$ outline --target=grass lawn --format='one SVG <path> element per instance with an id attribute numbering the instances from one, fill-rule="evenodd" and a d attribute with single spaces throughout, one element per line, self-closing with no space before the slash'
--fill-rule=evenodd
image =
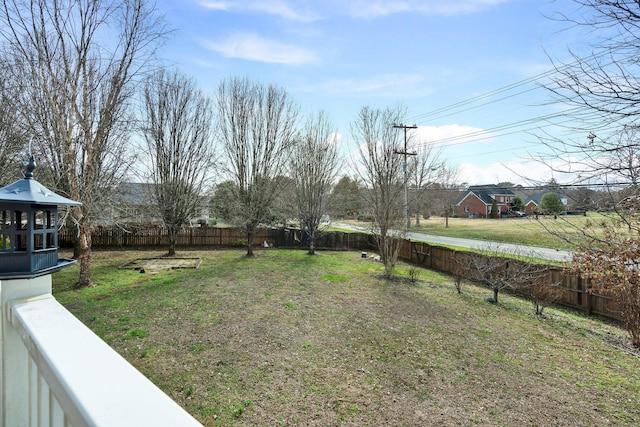
<path id="1" fill-rule="evenodd" d="M 259 250 L 255 259 L 244 259 L 242 251 L 182 252 L 186 256 L 203 258 L 199 269 L 164 271 L 152 274 L 117 268 L 134 259 L 162 254 L 146 252 L 94 252 L 93 278 L 97 286 L 81 290 L 71 288 L 77 277 L 77 266 L 53 274 L 55 297 L 101 337 L 206 426 L 293 426 L 366 425 L 411 426 L 430 425 L 553 426 L 638 425 L 640 421 L 640 358 L 623 346 L 626 336 L 618 327 L 559 310 L 547 309 L 545 318 L 535 317 L 530 303 L 504 294 L 499 305 L 488 304 L 489 290 L 466 285 L 461 296 L 456 294 L 451 278 L 422 269 L 416 285 L 406 280 L 408 265 L 398 266 L 399 279 L 389 282 L 382 279 L 383 265 L 363 259 L 355 252 L 322 252 L 311 258 L 304 251 Z"/>
<path id="2" fill-rule="evenodd" d="M 485 240 L 503 243 L 517 244 L 566 250 L 572 250 L 576 248 L 575 244 L 555 236 L 554 233 L 560 233 L 572 242 L 580 242 L 583 238 L 582 231 L 602 236 L 602 224 L 610 224 L 613 216 L 590 212 L 586 216 L 576 215 L 559 216 L 555 219 L 551 216 L 530 217 L 522 218 L 488 219 L 448 218 L 448 228 L 444 217 L 432 217 L 426 220 L 421 218 L 420 226 L 415 226 L 415 218 L 412 218 L 410 231 L 443 236 Z M 371 223 L 360 223 L 348 221 L 367 228 Z"/>

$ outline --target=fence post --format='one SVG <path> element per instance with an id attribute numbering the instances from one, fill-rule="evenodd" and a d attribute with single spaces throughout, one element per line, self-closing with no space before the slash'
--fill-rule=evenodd
<path id="1" fill-rule="evenodd" d="M 590 289 L 591 288 L 589 279 L 588 279 L 584 281 L 585 285 L 586 296 L 587 310 L 587 315 L 591 315 L 592 309 L 592 299 Z"/>

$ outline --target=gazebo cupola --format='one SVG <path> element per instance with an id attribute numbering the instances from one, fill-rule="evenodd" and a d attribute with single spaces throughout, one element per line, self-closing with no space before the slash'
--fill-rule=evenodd
<path id="1" fill-rule="evenodd" d="M 58 205 L 79 206 L 81 203 L 60 196 L 45 187 L 33 178 L 33 172 L 36 166 L 34 158 L 32 155 L 29 161 L 25 163 L 24 178 L 0 189 L 0 279 L 13 278 L 27 278 L 39 276 L 50 273 L 75 262 L 67 259 L 58 259 L 58 214 L 57 209 Z"/>

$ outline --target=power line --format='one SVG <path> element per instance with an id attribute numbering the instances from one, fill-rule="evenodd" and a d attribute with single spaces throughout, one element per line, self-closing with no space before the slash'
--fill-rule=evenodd
<path id="1" fill-rule="evenodd" d="M 422 144 L 429 144 L 438 145 L 442 147 L 448 147 L 476 142 L 501 136 L 538 129 L 540 128 L 539 122 L 544 122 L 549 126 L 557 126 L 572 120 L 569 118 L 560 122 L 549 122 L 553 119 L 562 117 L 566 117 L 568 112 L 579 111 L 580 107 L 575 107 L 574 109 L 566 110 L 562 112 L 548 114 L 535 117 L 486 129 L 483 129 L 467 133 L 429 141 Z M 514 131 L 497 134 L 497 132 L 512 130 Z M 534 125 L 523 129 L 519 128 L 526 125 Z"/>
<path id="2" fill-rule="evenodd" d="M 499 88 L 446 106 L 440 107 L 435 109 L 409 118 L 412 121 L 417 121 L 446 112 L 475 103 L 484 99 L 491 98 L 495 96 L 512 90 L 531 83 L 537 83 L 542 79 L 551 76 L 580 63 L 580 59 L 574 61 L 552 69 L 539 73 L 535 75 Z M 496 100 L 492 100 L 486 103 L 464 109 L 463 111 L 467 111 L 471 109 L 477 108 L 522 94 L 527 93 L 540 87 L 533 88 L 524 90 L 514 95 L 507 96 Z M 591 59 L 599 59 L 604 56 L 611 55 L 610 51 L 592 55 Z M 613 59 L 611 62 L 600 65 L 603 67 L 613 64 Z M 451 113 L 441 117 L 446 117 L 457 113 Z"/>
<path id="3" fill-rule="evenodd" d="M 578 59 L 572 62 L 562 65 L 519 81 L 468 99 L 464 100 L 411 117 L 410 119 L 417 121 L 421 119 L 441 119 L 503 101 L 531 92 L 542 87 L 540 81 L 562 71 L 579 64 L 582 60 Z M 575 120 L 578 116 L 573 114 L 582 110 L 587 111 L 584 107 L 573 107 L 573 108 L 559 112 L 542 115 L 481 130 L 425 142 L 423 145 L 429 144 L 447 147 L 472 143 L 518 133 L 538 130 L 550 126 L 562 126 Z M 606 55 L 610 56 L 611 52 L 602 52 L 591 56 L 591 59 L 597 60 Z M 525 88 L 515 93 L 508 93 L 516 89 L 529 84 L 536 84 L 535 87 Z M 591 112 L 591 117 L 587 114 L 582 115 L 581 119 L 589 119 L 596 118 L 595 113 Z M 600 66 L 607 66 L 613 64 L 613 60 Z M 501 94 L 507 94 L 498 98 L 494 98 Z M 563 117 L 562 121 L 555 120 Z M 483 100 L 487 102 L 477 104 Z"/>
<path id="4" fill-rule="evenodd" d="M 564 125 L 574 122 L 575 119 L 579 113 L 583 120 L 592 120 L 600 117 L 597 113 L 584 107 L 573 107 L 562 111 L 534 117 L 494 127 L 461 134 L 439 139 L 429 140 L 417 145 L 418 146 L 428 145 L 437 146 L 441 148 L 450 147 L 478 142 L 503 136 L 543 129 L 550 126 L 562 127 L 567 130 L 584 131 L 584 129 Z M 559 121 L 554 119 L 563 118 Z"/>
<path id="5" fill-rule="evenodd" d="M 535 81 L 549 74 L 551 72 L 549 71 L 527 79 L 503 87 L 483 94 L 442 107 L 430 111 L 410 118 L 411 120 L 416 121 L 433 116 L 439 116 L 435 118 L 447 117 L 458 112 L 455 112 L 442 116 L 437 115 L 454 110 L 458 107 L 463 107 L 481 100 L 494 97 L 494 96 Z M 474 107 L 470 107 L 460 111 L 461 112 L 491 104 L 502 100 L 511 98 L 516 95 L 505 97 L 482 104 Z M 529 92 L 537 88 L 531 88 L 517 94 L 520 94 Z"/>

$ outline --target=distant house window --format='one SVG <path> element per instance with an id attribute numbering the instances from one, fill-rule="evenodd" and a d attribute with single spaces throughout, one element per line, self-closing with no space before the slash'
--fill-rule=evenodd
<path id="1" fill-rule="evenodd" d="M 464 212 L 468 213 L 470 210 L 469 206 L 465 206 L 464 208 Z"/>

